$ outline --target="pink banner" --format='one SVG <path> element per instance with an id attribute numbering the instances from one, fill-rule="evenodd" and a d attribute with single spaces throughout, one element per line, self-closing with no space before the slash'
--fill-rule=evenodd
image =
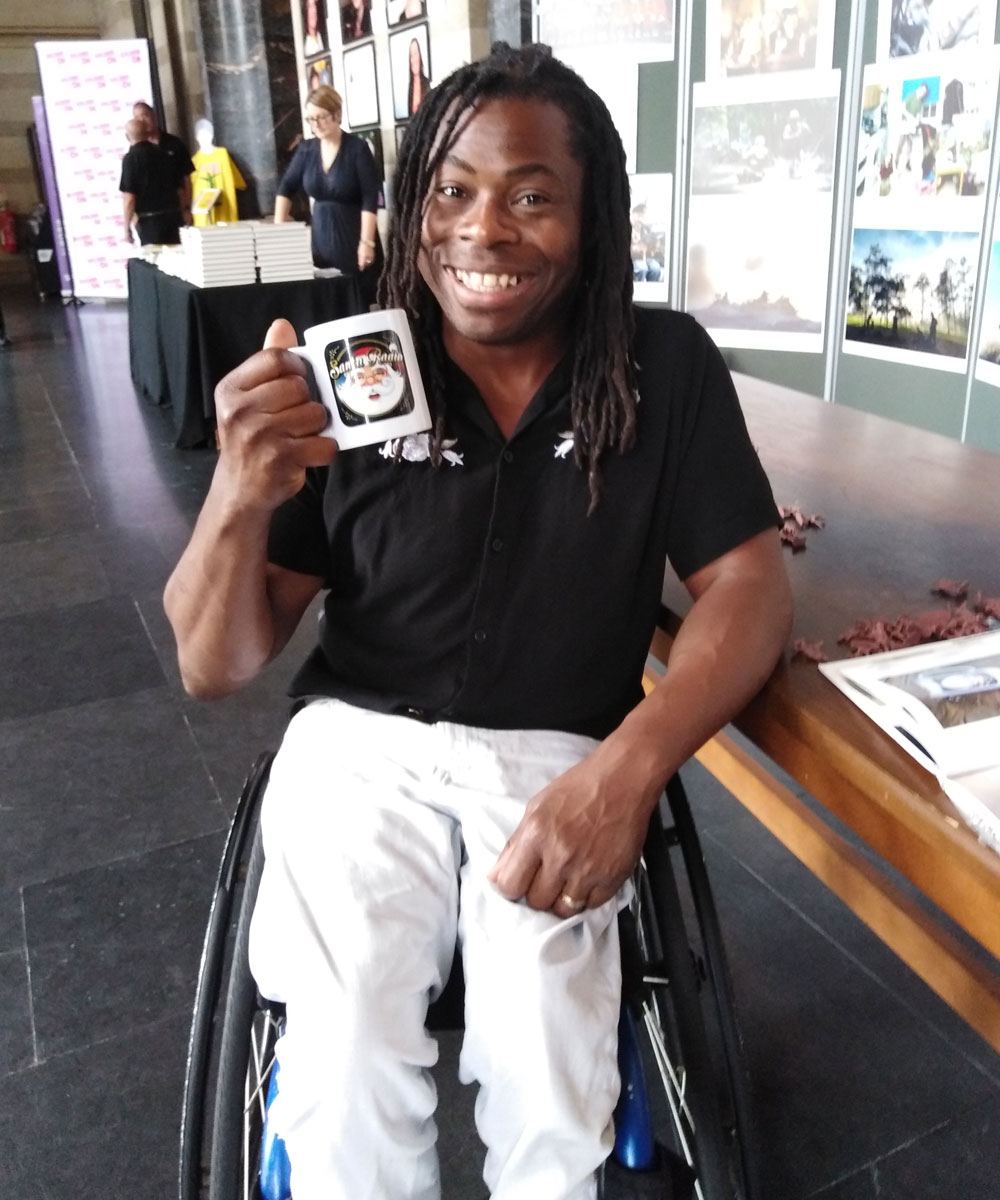
<path id="1" fill-rule="evenodd" d="M 127 290 L 126 261 L 134 251 L 124 238 L 120 189 L 121 160 L 128 147 L 123 128 L 137 100 L 152 102 L 152 88 L 147 41 L 131 40 L 36 42 L 36 49 L 44 96 L 49 135 L 75 294 L 80 297 L 126 298 Z"/>

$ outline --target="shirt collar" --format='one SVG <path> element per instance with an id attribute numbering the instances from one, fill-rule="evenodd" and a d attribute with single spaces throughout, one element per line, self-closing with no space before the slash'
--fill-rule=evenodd
<path id="1" fill-rule="evenodd" d="M 503 440 L 502 435 L 487 408 L 476 386 L 469 376 L 451 360 L 446 358 L 446 385 L 450 400 L 449 411 L 458 411 L 482 432 L 493 439 Z M 518 436 L 544 415 L 555 412 L 568 403 L 572 381 L 573 352 L 568 350 L 536 391 L 520 420 L 513 438 Z"/>

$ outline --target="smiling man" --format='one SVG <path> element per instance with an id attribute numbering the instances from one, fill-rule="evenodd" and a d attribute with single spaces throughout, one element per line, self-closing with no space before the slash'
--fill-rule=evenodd
<path id="1" fill-rule="evenodd" d="M 251 964 L 262 993 L 287 1003 L 288 1029 L 279 1044 L 282 1086 L 272 1115 L 290 1150 L 294 1200 L 434 1200 L 441 1195 L 434 1128 L 436 1046 L 423 1027 L 427 1004 L 443 987 L 458 941 L 466 973 L 466 1028 L 459 1073 L 479 1085 L 477 1127 L 486 1147 L 484 1180 L 497 1200 L 592 1200 L 612 1139 L 620 978 L 616 922 L 651 814 L 668 777 L 754 694 L 772 669 L 788 633 L 790 606 L 770 488 L 749 441 L 727 369 L 703 330 L 682 313 L 633 311 L 628 184 L 621 144 L 602 101 L 543 47 L 497 47 L 487 60 L 461 68 L 427 96 L 410 125 L 396 173 L 396 207 L 380 301 L 410 314 L 435 423 L 426 455 L 404 444 L 343 452 L 320 435 L 326 415 L 310 398 L 288 323 L 272 325 L 265 346 L 218 387 L 220 462 L 195 531 L 165 593 L 185 683 L 196 696 L 224 696 L 249 680 L 280 651 L 314 597 L 325 592 L 319 643 L 291 685 L 299 705 L 275 762 L 262 816 L 267 859 L 251 936 Z M 668 561 L 694 597 L 662 684 L 644 700 L 639 683 Z"/>

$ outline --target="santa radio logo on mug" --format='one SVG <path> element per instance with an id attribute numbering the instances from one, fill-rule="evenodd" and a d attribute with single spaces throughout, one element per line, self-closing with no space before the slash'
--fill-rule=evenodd
<path id="1" fill-rule="evenodd" d="M 404 352 L 392 330 L 385 330 L 377 334 L 351 338 L 327 344 L 325 356 L 340 418 L 346 427 L 406 415 L 414 411 L 414 400 L 407 380 Z"/>
<path id="2" fill-rule="evenodd" d="M 419 363 L 405 311 L 396 308 L 359 314 L 314 326 L 304 331 L 304 345 L 288 349 L 309 363 L 318 396 L 332 416 L 323 434 L 336 439 L 342 451 L 427 431 L 432 423 L 421 378 Z"/>

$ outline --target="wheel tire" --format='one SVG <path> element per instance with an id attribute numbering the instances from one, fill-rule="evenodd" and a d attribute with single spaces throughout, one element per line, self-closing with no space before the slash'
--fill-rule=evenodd
<path id="1" fill-rule="evenodd" d="M 685 864 L 689 856 L 701 857 L 693 824 L 680 835 L 685 859 L 671 852 L 674 831 L 654 821 L 645 845 L 629 924 L 623 926 L 623 940 L 636 942 L 624 955 L 627 975 L 641 974 L 642 986 L 629 999 L 647 1032 L 650 1065 L 664 1084 L 657 1133 L 668 1152 L 688 1162 L 697 1171 L 696 1195 L 702 1200 L 759 1200 L 752 1168 L 754 1160 L 748 1093 L 724 956 L 706 874 L 693 882 Z"/>
<path id="2" fill-rule="evenodd" d="M 229 1178 L 242 1161 L 242 1133 L 234 1134 L 237 1117 L 242 1130 L 244 1082 L 253 1026 L 264 1026 L 265 1010 L 260 1010 L 248 966 L 247 951 L 250 919 L 263 865 L 263 854 L 259 829 L 259 814 L 273 755 L 261 755 L 245 782 L 224 850 L 204 944 L 191 1026 L 181 1127 L 178 1200 L 243 1200 L 243 1191 L 227 1190 L 223 1175 Z M 239 1149 L 235 1165 L 223 1166 L 224 1155 L 233 1149 L 234 1140 Z"/>

